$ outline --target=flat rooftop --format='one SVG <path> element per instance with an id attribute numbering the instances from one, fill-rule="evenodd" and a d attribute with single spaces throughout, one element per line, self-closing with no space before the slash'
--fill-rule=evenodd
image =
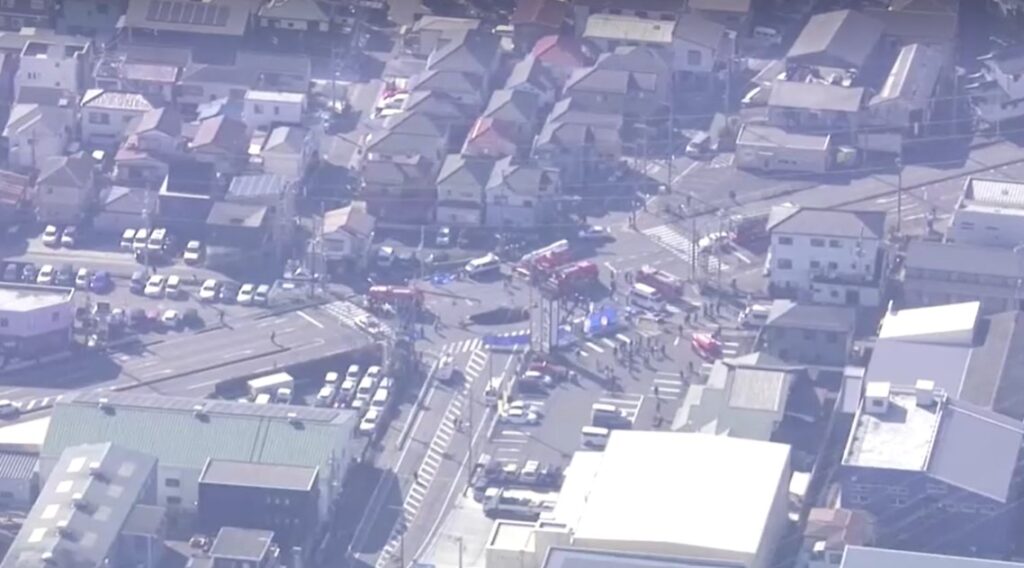
<path id="1" fill-rule="evenodd" d="M 61 287 L 25 284 L 0 283 L 0 311 L 13 312 L 26 312 L 42 308 L 51 307 L 65 303 L 70 302 L 74 293 L 74 289 Z"/>
<path id="2" fill-rule="evenodd" d="M 918 405 L 915 393 L 911 391 L 891 391 L 887 411 L 865 412 L 864 402 L 852 430 L 844 461 L 845 465 L 912 471 L 925 471 L 945 404 L 942 403 L 924 407 Z"/>
<path id="3" fill-rule="evenodd" d="M 536 527 L 536 523 L 530 522 L 503 520 L 498 520 L 494 522 L 488 545 L 491 548 L 502 550 L 520 551 L 528 549 L 532 547 L 533 534 Z"/>
<path id="4" fill-rule="evenodd" d="M 963 209 L 995 213 L 1006 215 L 1024 215 L 1024 183 L 1016 181 L 969 178 L 965 185 L 963 197 L 958 205 L 958 209 Z"/>
<path id="5" fill-rule="evenodd" d="M 296 491 L 310 491 L 317 480 L 318 468 L 314 467 L 293 466 L 210 459 L 200 477 L 200 483 L 207 483 L 225 485 L 269 488 Z"/>
<path id="6" fill-rule="evenodd" d="M 973 342 L 975 328 L 977 324 L 980 311 L 980 301 L 906 309 L 888 313 L 884 316 L 878 335 L 879 339 L 898 339 L 908 341 L 969 345 Z"/>

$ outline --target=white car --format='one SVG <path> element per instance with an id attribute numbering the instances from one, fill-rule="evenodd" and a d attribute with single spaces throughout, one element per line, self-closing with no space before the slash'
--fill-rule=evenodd
<path id="1" fill-rule="evenodd" d="M 236 298 L 236 300 L 239 305 L 251 305 L 253 302 L 256 289 L 256 284 L 247 283 L 240 288 Z"/>
<path id="2" fill-rule="evenodd" d="M 382 367 L 374 365 L 368 368 L 365 377 L 369 377 L 373 380 L 375 384 L 379 383 L 382 376 Z"/>
<path id="3" fill-rule="evenodd" d="M 541 405 L 530 401 L 521 400 L 517 400 L 509 403 L 507 407 L 508 410 L 516 410 L 524 412 L 536 414 L 538 417 L 542 416 L 541 409 Z"/>
<path id="4" fill-rule="evenodd" d="M 183 260 L 186 264 L 193 265 L 200 263 L 203 255 L 203 246 L 201 242 L 197 240 L 192 240 L 187 243 L 183 255 Z"/>
<path id="5" fill-rule="evenodd" d="M 36 283 L 42 285 L 53 285 L 56 274 L 55 266 L 48 264 L 41 267 L 36 279 Z"/>
<path id="6" fill-rule="evenodd" d="M 208 302 L 212 302 L 216 300 L 220 285 L 218 281 L 214 279 L 208 279 L 203 282 L 199 292 L 199 297 L 200 301 Z"/>
<path id="7" fill-rule="evenodd" d="M 350 380 L 358 382 L 362 378 L 361 369 L 358 364 L 353 364 L 348 367 L 345 377 L 345 382 Z"/>
<path id="8" fill-rule="evenodd" d="M 162 324 L 170 328 L 176 329 L 179 328 L 182 322 L 182 316 L 177 310 L 169 309 L 162 313 L 160 320 Z"/>
<path id="9" fill-rule="evenodd" d="M 376 319 L 368 315 L 363 315 L 356 318 L 354 322 L 356 326 L 372 335 L 376 335 L 382 331 L 382 326 Z"/>
<path id="10" fill-rule="evenodd" d="M 12 418 L 18 416 L 20 413 L 20 407 L 15 403 L 8 399 L 0 400 L 0 417 L 5 418 Z"/>
<path id="11" fill-rule="evenodd" d="M 83 267 L 78 269 L 75 278 L 75 289 L 88 289 L 91 275 L 90 269 Z"/>
<path id="12" fill-rule="evenodd" d="M 59 246 L 61 235 L 59 229 L 53 225 L 47 225 L 43 232 L 42 243 L 46 246 L 55 248 Z"/>
<path id="13" fill-rule="evenodd" d="M 539 424 L 541 418 L 539 414 L 531 410 L 527 410 L 523 408 L 510 407 L 508 410 L 499 416 L 499 421 L 506 423 L 518 425 L 534 425 Z"/>
<path id="14" fill-rule="evenodd" d="M 607 227 L 599 226 L 589 226 L 580 230 L 578 234 L 578 238 L 585 240 L 599 241 L 604 240 L 609 240 L 613 238 L 610 231 Z"/>
<path id="15" fill-rule="evenodd" d="M 378 408 L 370 408 L 362 418 L 359 425 L 359 432 L 363 434 L 370 435 L 375 432 L 380 422 L 381 412 Z"/>
<path id="16" fill-rule="evenodd" d="M 388 267 L 394 264 L 396 253 L 393 247 L 387 246 L 382 246 L 378 248 L 376 258 L 377 265 L 383 267 Z"/>
<path id="17" fill-rule="evenodd" d="M 452 243 L 452 231 L 451 227 L 444 226 L 439 229 L 436 237 L 435 242 L 436 246 L 441 247 L 449 247 Z"/>
<path id="18" fill-rule="evenodd" d="M 152 298 L 159 298 L 164 295 L 166 279 L 163 275 L 152 275 L 147 282 L 144 289 L 144 296 Z"/>
<path id="19" fill-rule="evenodd" d="M 182 294 L 181 281 L 180 277 L 176 275 L 172 275 L 167 278 L 165 285 L 165 292 L 168 298 L 177 298 Z"/>

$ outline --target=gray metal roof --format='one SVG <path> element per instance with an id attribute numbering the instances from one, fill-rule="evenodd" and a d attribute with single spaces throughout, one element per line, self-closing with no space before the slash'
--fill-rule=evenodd
<path id="1" fill-rule="evenodd" d="M 231 527 L 222 527 L 219 531 L 210 550 L 210 555 L 217 558 L 257 561 L 262 560 L 271 546 L 274 533 L 272 531 Z"/>
<path id="2" fill-rule="evenodd" d="M 434 50 L 428 57 L 426 69 L 430 71 L 448 71 L 468 73 L 485 76 L 494 71 L 491 67 L 499 53 L 499 42 L 497 36 L 490 34 L 463 34 L 458 38 Z"/>
<path id="3" fill-rule="evenodd" d="M 7 480 L 27 480 L 34 474 L 38 460 L 38 456 L 33 454 L 13 451 L 0 451 L 0 479 Z"/>
<path id="4" fill-rule="evenodd" d="M 782 411 L 786 398 L 786 390 L 789 385 L 788 377 L 789 373 L 785 371 L 747 367 L 734 367 L 733 372 L 733 379 L 728 401 L 729 406 L 735 408 L 775 412 Z"/>
<path id="5" fill-rule="evenodd" d="M 856 68 L 863 66 L 878 42 L 884 29 L 883 23 L 854 10 L 838 10 L 812 16 L 803 29 L 787 53 L 787 59 L 804 59 L 814 63 L 846 64 Z"/>
<path id="6" fill-rule="evenodd" d="M 500 89 L 493 92 L 485 109 L 482 116 L 508 122 L 514 122 L 520 124 L 529 124 L 536 118 L 540 104 L 539 97 L 535 93 L 523 90 Z"/>
<path id="7" fill-rule="evenodd" d="M 143 495 L 145 487 L 153 478 L 156 462 L 155 457 L 109 443 L 70 446 L 62 451 L 46 483 L 0 567 L 5 568 L 36 568 L 49 564 L 43 559 L 51 554 L 57 566 L 102 566 L 135 504 Z"/>
<path id="8" fill-rule="evenodd" d="M 678 16 L 674 33 L 676 38 L 709 48 L 714 51 L 720 46 L 727 33 L 727 27 L 695 14 L 689 13 Z"/>
<path id="9" fill-rule="evenodd" d="M 942 49 L 921 44 L 912 44 L 902 48 L 886 80 L 878 94 L 872 98 L 871 105 L 898 99 L 905 101 L 915 108 L 926 108 L 934 93 L 945 62 L 946 54 Z"/>
<path id="10" fill-rule="evenodd" d="M 55 407 L 41 455 L 45 457 L 57 456 L 65 447 L 98 441 L 108 441 L 152 453 L 164 464 L 201 469 L 209 458 L 251 462 L 327 468 L 333 459 L 339 441 L 350 437 L 356 422 L 353 411 L 278 405 L 266 405 L 141 394 L 88 392 L 60 402 Z M 194 415 L 197 404 L 203 407 L 202 415 Z M 108 409 L 100 408 L 100 400 L 105 398 Z"/>
<path id="11" fill-rule="evenodd" d="M 856 312 L 852 307 L 842 306 L 802 304 L 788 300 L 776 300 L 772 303 L 766 326 L 831 331 L 842 333 L 851 333 L 855 330 Z"/>
<path id="12" fill-rule="evenodd" d="M 661 44 L 671 44 L 675 30 L 676 22 L 647 19 L 632 16 L 597 13 L 589 16 L 586 20 L 582 38 L 590 39 Z"/>
<path id="13" fill-rule="evenodd" d="M 888 382 L 896 385 L 913 386 L 919 378 L 935 381 L 936 386 L 954 395 L 960 392 L 969 361 L 972 359 L 972 350 L 970 346 L 936 344 L 894 340 L 879 340 L 875 345 L 865 376 L 866 382 Z"/>
<path id="14" fill-rule="evenodd" d="M 444 184 L 468 186 L 479 188 L 485 187 L 490 177 L 494 164 L 493 160 L 467 159 L 463 154 L 448 154 L 445 159 L 438 175 L 437 181 L 438 187 Z"/>
<path id="15" fill-rule="evenodd" d="M 925 553 L 853 546 L 848 546 L 845 551 L 840 568 L 1024 568 L 1024 563 L 1001 561 L 997 560 L 951 556 Z"/>
<path id="16" fill-rule="evenodd" d="M 972 351 L 959 394 L 959 398 L 970 403 L 989 408 L 1002 415 L 1024 421 L 1024 311 L 1010 311 L 988 317 L 987 329 L 983 343 Z"/>
<path id="17" fill-rule="evenodd" d="M 831 140 L 831 134 L 811 134 L 796 132 L 789 132 L 781 128 L 765 124 L 750 123 L 743 125 L 737 137 L 736 145 L 744 145 L 764 147 L 798 148 L 824 151 L 828 148 Z"/>
<path id="18" fill-rule="evenodd" d="M 964 190 L 964 205 L 980 205 L 1003 208 L 1024 209 L 1024 183 L 1019 181 L 976 178 L 972 177 L 967 180 Z"/>
<path id="19" fill-rule="evenodd" d="M 283 196 L 287 192 L 288 184 L 284 177 L 277 174 L 253 174 L 235 176 L 232 180 L 225 198 L 233 201 Z"/>
<path id="20" fill-rule="evenodd" d="M 200 477 L 200 483 L 280 489 L 294 491 L 310 491 L 316 482 L 318 474 L 318 468 L 314 467 L 280 465 L 276 464 L 264 464 L 225 460 L 209 459 Z"/>
<path id="21" fill-rule="evenodd" d="M 913 269 L 997 276 L 1009 278 L 1024 278 L 1024 250 L 1020 255 L 1011 249 L 989 247 L 960 243 L 913 240 L 908 245 L 904 265 L 906 269 Z"/>
<path id="22" fill-rule="evenodd" d="M 812 235 L 826 237 L 830 236 L 852 238 L 882 239 L 885 234 L 885 221 L 886 213 L 882 211 L 861 211 L 788 206 L 783 205 L 772 207 L 767 225 L 769 231 L 789 234 Z"/>
<path id="23" fill-rule="evenodd" d="M 768 106 L 775 107 L 792 108 L 812 110 L 825 110 L 854 113 L 859 110 L 864 99 L 865 91 L 864 87 L 848 87 L 817 82 L 806 82 L 777 80 L 773 82 L 768 102 Z"/>
<path id="24" fill-rule="evenodd" d="M 738 564 L 705 560 L 695 560 L 649 554 L 571 548 L 551 547 L 548 552 L 541 568 L 736 568 Z"/>

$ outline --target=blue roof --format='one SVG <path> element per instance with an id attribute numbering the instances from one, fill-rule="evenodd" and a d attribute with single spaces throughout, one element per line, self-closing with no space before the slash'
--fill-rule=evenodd
<path id="1" fill-rule="evenodd" d="M 950 556 L 854 546 L 848 546 L 845 551 L 844 557 L 840 568 L 1024 568 L 1024 564 L 1013 562 Z"/>

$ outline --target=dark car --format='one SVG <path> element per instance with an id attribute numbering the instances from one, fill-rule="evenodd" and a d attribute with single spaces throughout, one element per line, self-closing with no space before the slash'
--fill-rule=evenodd
<path id="1" fill-rule="evenodd" d="M 38 268 L 35 264 L 31 263 L 27 263 L 22 267 L 21 276 L 21 280 L 26 283 L 35 283 L 38 272 Z"/>
<path id="2" fill-rule="evenodd" d="M 74 267 L 70 264 L 63 264 L 57 271 L 55 278 L 55 284 L 59 286 L 67 286 L 74 287 L 75 273 Z"/>
<path id="3" fill-rule="evenodd" d="M 137 294 L 142 294 L 144 290 L 147 279 L 147 275 L 145 271 L 139 270 L 132 273 L 130 281 L 130 292 Z"/>
<path id="4" fill-rule="evenodd" d="M 114 284 L 110 274 L 106 271 L 98 271 L 92 275 L 89 284 L 89 290 L 94 293 L 102 294 L 107 293 L 113 290 Z"/>
<path id="5" fill-rule="evenodd" d="M 182 324 L 189 328 L 198 329 L 204 327 L 204 322 L 197 309 L 193 308 L 187 308 L 182 315 Z"/>
<path id="6" fill-rule="evenodd" d="M 232 304 L 236 303 L 238 294 L 241 287 L 238 283 L 229 281 L 222 284 L 221 288 L 218 295 L 218 300 L 224 304 Z"/>
<path id="7" fill-rule="evenodd" d="M 4 266 L 2 276 L 3 280 L 9 282 L 18 282 L 20 275 L 20 265 L 17 263 L 9 263 Z"/>

